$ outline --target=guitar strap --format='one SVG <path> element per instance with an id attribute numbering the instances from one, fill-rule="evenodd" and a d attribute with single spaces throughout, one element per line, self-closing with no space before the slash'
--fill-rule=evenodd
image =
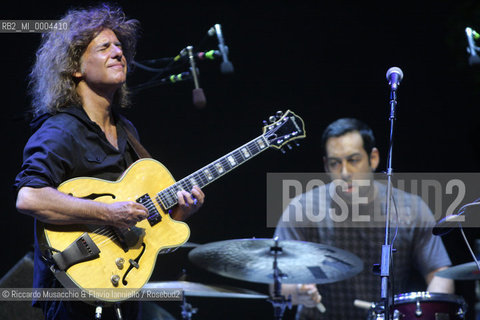
<path id="1" fill-rule="evenodd" d="M 135 152 L 138 157 L 141 158 L 152 158 L 152 157 L 149 153 L 140 143 L 131 132 L 125 125 L 121 125 L 126 133 L 128 142 Z"/>

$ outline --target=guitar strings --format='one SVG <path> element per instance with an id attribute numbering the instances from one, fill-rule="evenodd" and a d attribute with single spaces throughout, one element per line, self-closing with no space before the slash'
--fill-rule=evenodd
<path id="1" fill-rule="evenodd" d="M 184 189 L 188 189 L 192 186 L 190 180 L 193 179 L 202 183 L 202 187 L 207 185 L 249 159 L 251 157 L 255 156 L 263 150 L 256 145 L 260 138 L 255 138 L 255 139 L 217 160 L 202 168 L 172 185 L 159 192 L 157 195 L 161 202 L 173 205 L 177 203 L 177 199 L 175 197 L 175 192 L 179 190 L 178 185 Z M 245 156 L 242 151 L 243 148 L 247 148 L 249 156 Z M 230 155 L 236 161 L 233 165 L 229 159 Z M 216 167 L 219 163 L 223 172 L 219 172 L 220 168 Z M 208 178 L 207 174 L 211 174 L 212 178 Z M 268 140 L 266 141 L 262 139 L 268 145 Z M 230 169 L 224 169 L 230 167 Z"/>
<path id="2" fill-rule="evenodd" d="M 157 201 L 167 205 L 167 208 L 178 203 L 178 199 L 175 197 L 175 193 L 180 190 L 179 185 L 183 190 L 193 188 L 192 179 L 196 182 L 201 182 L 202 186 L 205 186 L 214 181 L 256 155 L 265 150 L 270 146 L 270 143 L 266 137 L 268 132 L 270 135 L 279 129 L 276 126 L 275 128 L 264 134 L 243 145 L 226 155 L 200 169 L 172 185 L 157 193 Z M 266 148 L 259 147 L 259 140 L 264 143 Z M 235 162 L 232 164 L 229 157 L 233 158 Z M 246 156 L 243 149 L 246 149 L 248 154 Z M 213 175 L 209 179 L 208 175 Z M 216 165 L 220 164 L 220 168 Z"/>
<path id="3" fill-rule="evenodd" d="M 109 228 L 105 227 L 104 228 L 100 228 L 95 231 L 94 230 L 95 235 L 91 237 L 93 241 L 100 238 L 103 237 L 113 238 L 111 237 L 116 237 L 116 236 L 113 231 Z"/>

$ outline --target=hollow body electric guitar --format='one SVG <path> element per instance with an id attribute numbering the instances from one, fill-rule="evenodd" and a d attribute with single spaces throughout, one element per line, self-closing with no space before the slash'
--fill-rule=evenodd
<path id="1" fill-rule="evenodd" d="M 54 263 L 52 270 L 59 281 L 67 288 L 79 288 L 91 294 L 92 288 L 131 290 L 132 295 L 139 290 L 148 282 L 154 267 L 158 253 L 168 252 L 182 245 L 188 240 L 190 233 L 189 227 L 183 222 L 176 221 L 170 218 L 168 210 L 177 204 L 177 191 L 182 190 L 190 191 L 194 185 L 204 187 L 270 147 L 280 149 L 289 142 L 306 136 L 303 120 L 298 116 L 289 110 L 273 119 L 263 129 L 263 134 L 177 182 L 162 164 L 152 159 L 141 159 L 132 164 L 117 181 L 109 181 L 93 178 L 82 177 L 69 180 L 59 185 L 58 190 L 75 197 L 110 203 L 118 201 L 135 201 L 144 205 L 148 210 L 149 217 L 130 228 L 123 229 L 105 226 L 91 225 L 53 225 L 37 222 L 37 234 L 40 247 L 49 249 Z M 99 295 L 98 300 L 116 302 L 127 299 L 129 295 Z"/>

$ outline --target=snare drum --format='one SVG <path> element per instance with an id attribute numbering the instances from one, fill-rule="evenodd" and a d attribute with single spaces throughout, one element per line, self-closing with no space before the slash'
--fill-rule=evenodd
<path id="1" fill-rule="evenodd" d="M 465 318 L 465 314 L 467 310 L 467 306 L 463 298 L 459 296 L 448 294 L 424 292 L 412 292 L 394 296 L 393 316 L 393 320 L 461 320 Z M 380 314 L 372 308 L 369 314 L 368 320 L 380 320 L 384 319 L 384 314 Z"/>

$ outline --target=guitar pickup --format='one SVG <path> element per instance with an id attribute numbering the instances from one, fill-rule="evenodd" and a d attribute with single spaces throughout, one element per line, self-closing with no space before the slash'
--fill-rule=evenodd
<path id="1" fill-rule="evenodd" d="M 136 198 L 136 202 L 141 204 L 145 206 L 147 209 L 149 214 L 148 215 L 148 221 L 151 226 L 153 226 L 160 222 L 162 218 L 149 195 L 150 194 L 144 194 L 144 195 L 137 199 Z"/>
<path id="2" fill-rule="evenodd" d="M 71 266 L 78 263 L 94 259 L 99 256 L 100 250 L 87 233 L 83 233 L 80 237 L 67 247 L 64 251 L 53 254 L 52 257 L 55 262 L 60 271 L 65 271 Z"/>

